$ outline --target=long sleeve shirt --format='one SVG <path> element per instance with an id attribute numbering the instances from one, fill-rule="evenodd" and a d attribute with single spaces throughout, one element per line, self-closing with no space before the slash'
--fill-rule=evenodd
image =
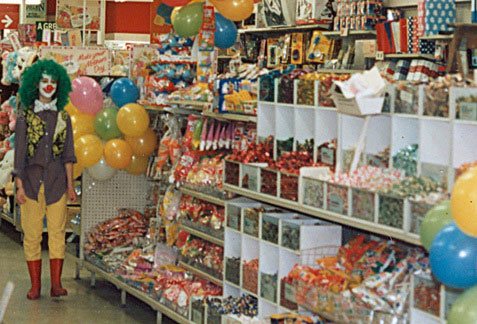
<path id="1" fill-rule="evenodd" d="M 55 156 L 52 151 L 54 135 L 58 116 L 58 111 L 47 110 L 36 113 L 45 123 L 45 131 L 36 148 L 34 155 L 31 157 L 28 156 L 28 145 L 26 116 L 21 115 L 18 117 L 16 126 L 14 170 L 13 175 L 22 180 L 25 193 L 30 199 L 38 200 L 38 195 L 41 184 L 44 185 L 46 203 L 49 205 L 58 201 L 65 193 L 67 189 L 67 176 L 65 164 L 70 163 L 76 163 L 76 159 L 74 151 L 74 142 L 71 121 L 68 115 L 66 122 L 66 138 L 63 151 L 60 156 Z"/>

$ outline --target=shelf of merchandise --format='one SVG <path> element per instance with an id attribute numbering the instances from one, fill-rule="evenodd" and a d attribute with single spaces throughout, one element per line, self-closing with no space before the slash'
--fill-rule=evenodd
<path id="1" fill-rule="evenodd" d="M 343 36 L 342 31 L 327 31 L 323 32 L 323 35 L 329 37 L 349 37 L 353 36 L 366 37 L 376 37 L 376 31 L 374 30 L 349 30 L 347 36 Z"/>
<path id="2" fill-rule="evenodd" d="M 14 216 L 13 214 L 8 213 L 4 211 L 1 211 L 0 215 L 1 219 L 3 219 L 8 222 L 12 224 L 13 225 L 15 225 Z"/>
<path id="3" fill-rule="evenodd" d="M 120 290 L 133 296 L 150 306 L 154 310 L 158 312 L 158 323 L 160 323 L 161 314 L 163 314 L 175 321 L 182 324 L 183 323 L 187 324 L 190 323 L 188 320 L 182 317 L 167 307 L 143 292 L 123 282 L 117 278 L 112 274 L 105 271 L 87 261 L 83 261 L 81 265 L 93 274 L 101 276 L 104 279 L 114 285 Z"/>
<path id="4" fill-rule="evenodd" d="M 327 73 L 344 74 L 351 74 L 364 72 L 366 70 L 354 69 L 326 69 L 318 68 L 316 71 L 316 72 L 321 73 Z"/>
<path id="5" fill-rule="evenodd" d="M 427 40 L 444 41 L 450 41 L 453 39 L 453 35 L 442 35 L 438 34 L 436 35 L 427 35 L 419 37 L 419 39 L 423 40 Z"/>
<path id="6" fill-rule="evenodd" d="M 257 123 L 257 118 L 256 116 L 248 115 L 237 114 L 227 113 L 217 113 L 209 111 L 204 111 L 202 116 L 210 117 L 215 119 L 219 119 L 233 121 L 246 122 L 253 123 Z"/>
<path id="7" fill-rule="evenodd" d="M 209 102 L 194 101 L 188 100 L 170 100 L 169 99 L 168 104 L 172 105 L 187 106 L 195 107 L 196 108 L 191 108 L 189 109 L 199 110 L 203 110 L 203 109 L 211 106 L 213 104 Z"/>
<path id="8" fill-rule="evenodd" d="M 182 230 L 183 230 L 189 233 L 194 236 L 198 237 L 204 240 L 222 247 L 224 246 L 224 240 L 220 239 L 198 230 L 187 226 L 183 224 L 180 225 L 180 226 Z"/>
<path id="9" fill-rule="evenodd" d="M 225 205 L 225 200 L 223 200 L 217 197 L 210 195 L 194 190 L 184 187 L 180 187 L 180 191 L 184 194 L 188 195 L 201 200 L 220 206 L 224 207 Z"/>
<path id="10" fill-rule="evenodd" d="M 209 281 L 213 283 L 218 286 L 223 286 L 223 280 L 215 277 L 211 275 L 184 262 L 180 261 L 179 266 L 192 273 Z"/>
<path id="11" fill-rule="evenodd" d="M 384 57 L 386 59 L 418 59 L 435 60 L 435 59 L 434 55 L 430 54 L 410 53 L 397 53 L 393 54 L 385 54 Z M 366 56 L 366 58 L 374 58 L 376 57 L 370 56 Z"/>
<path id="12" fill-rule="evenodd" d="M 417 5 L 417 1 L 415 0 L 389 0 L 385 1 L 385 6 L 389 8 L 395 8 L 412 7 L 416 7 Z M 472 1 L 468 0 L 455 0 L 456 3 L 469 3 Z"/>
<path id="13" fill-rule="evenodd" d="M 304 25 L 284 26 L 278 26 L 259 28 L 239 29 L 239 34 L 256 33 L 267 33 L 272 32 L 276 33 L 281 32 L 285 32 L 289 31 L 291 32 L 301 30 L 308 30 L 321 29 L 326 30 L 330 27 L 329 26 L 328 24 L 312 24 L 308 25 Z"/>
<path id="14" fill-rule="evenodd" d="M 311 207 L 292 201 L 283 199 L 265 194 L 234 186 L 228 184 L 224 184 L 224 189 L 230 192 L 259 201 L 291 210 L 308 215 L 356 228 L 380 235 L 386 236 L 416 245 L 421 245 L 420 240 L 418 235 L 407 233 L 402 230 L 388 227 L 354 218 L 347 217 L 340 214 L 321 209 Z"/>

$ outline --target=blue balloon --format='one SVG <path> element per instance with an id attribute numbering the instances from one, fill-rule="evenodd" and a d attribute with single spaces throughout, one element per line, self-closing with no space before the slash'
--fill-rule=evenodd
<path id="1" fill-rule="evenodd" d="M 215 15 L 216 24 L 216 28 L 214 36 L 215 42 L 215 46 L 222 49 L 226 49 L 234 45 L 237 39 L 238 31 L 236 26 L 234 22 L 224 17 L 221 14 L 217 13 Z"/>
<path id="2" fill-rule="evenodd" d="M 432 272 L 437 279 L 445 285 L 455 288 L 468 288 L 477 284 L 477 239 L 466 235 L 456 226 L 455 222 L 444 227 L 435 237 L 430 249 L 430 263 Z"/>
<path id="3" fill-rule="evenodd" d="M 165 19 L 166 24 L 171 24 L 171 15 L 174 8 L 166 5 L 165 4 L 161 4 L 157 7 L 156 12 L 157 14 Z"/>
<path id="4" fill-rule="evenodd" d="M 110 95 L 115 105 L 120 108 L 126 104 L 130 103 L 134 103 L 138 100 L 139 96 L 139 91 L 137 87 L 130 79 L 126 78 L 122 78 L 115 80 L 111 87 Z"/>

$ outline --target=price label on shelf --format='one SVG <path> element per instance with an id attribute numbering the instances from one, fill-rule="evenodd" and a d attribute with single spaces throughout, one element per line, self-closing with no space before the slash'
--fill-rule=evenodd
<path id="1" fill-rule="evenodd" d="M 343 28 L 341 29 L 340 30 L 340 36 L 345 37 L 349 35 L 349 29 L 347 28 Z"/>
<path id="2" fill-rule="evenodd" d="M 376 51 L 375 59 L 379 61 L 383 61 L 384 59 L 384 52 L 382 51 Z"/>

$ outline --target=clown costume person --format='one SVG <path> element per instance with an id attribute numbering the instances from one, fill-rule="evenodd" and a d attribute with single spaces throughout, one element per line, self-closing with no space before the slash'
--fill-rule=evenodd
<path id="1" fill-rule="evenodd" d="M 71 89 L 71 83 L 66 71 L 62 66 L 51 60 L 39 60 L 23 73 L 19 91 L 21 103 L 16 128 L 14 173 L 17 189 L 17 200 L 21 208 L 21 223 L 24 234 L 24 250 L 32 286 L 27 295 L 28 300 L 40 298 L 41 280 L 41 244 L 45 213 L 47 218 L 48 241 L 50 261 L 51 297 L 66 296 L 68 291 L 61 286 L 61 275 L 65 251 L 65 230 L 68 198 L 72 201 L 76 200 L 73 182 L 73 164 L 77 162 L 74 153 L 74 142 L 70 118 L 64 108 L 68 101 L 68 96 Z"/>

